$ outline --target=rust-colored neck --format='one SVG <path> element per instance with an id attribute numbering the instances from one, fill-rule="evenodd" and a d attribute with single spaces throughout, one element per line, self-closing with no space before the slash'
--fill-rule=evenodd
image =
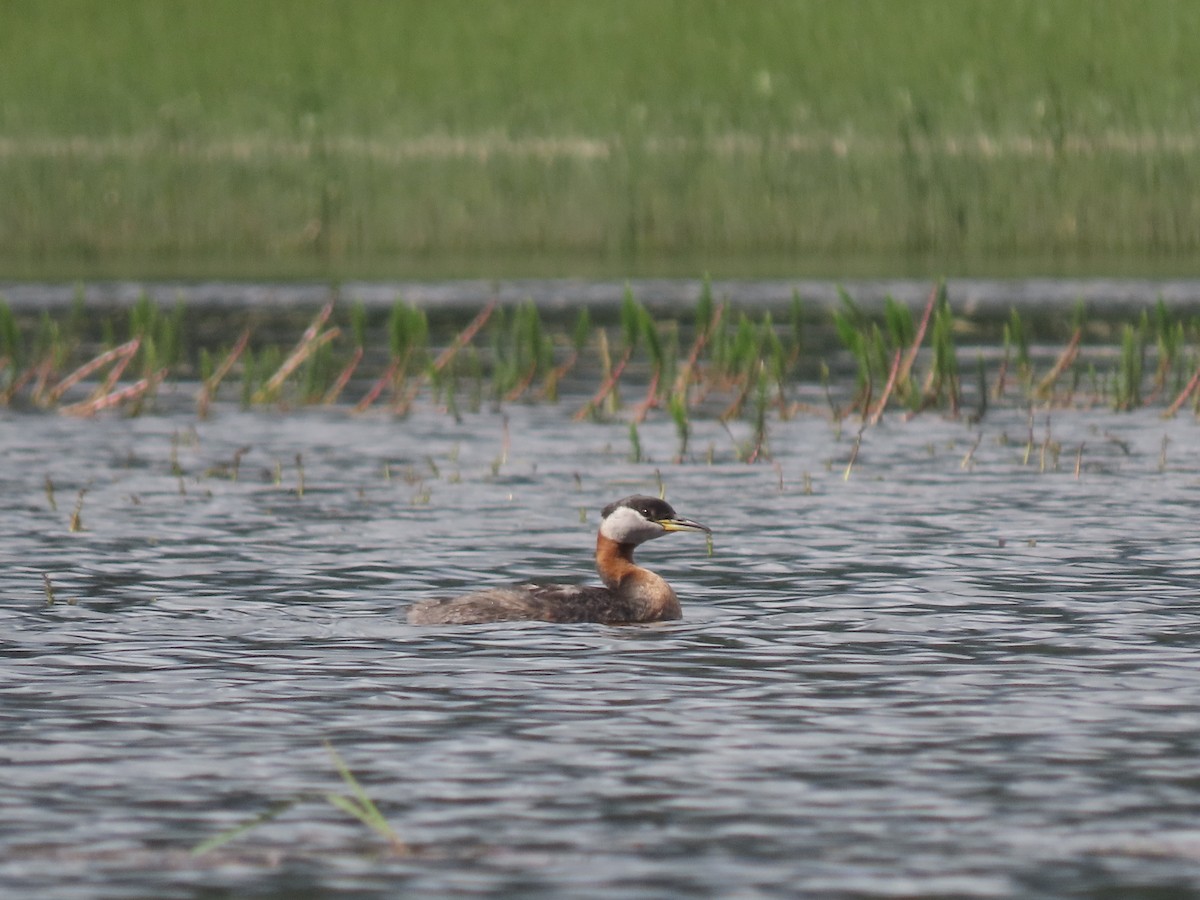
<path id="1" fill-rule="evenodd" d="M 634 544 L 620 543 L 599 533 L 597 538 L 596 553 L 596 563 L 597 569 L 605 586 L 614 591 L 618 590 L 625 579 L 641 570 L 633 561 Z"/>
<path id="2" fill-rule="evenodd" d="M 612 622 L 627 623 L 677 619 L 681 617 L 680 605 L 672 588 L 660 576 L 634 563 L 632 558 L 635 545 L 616 541 L 601 534 L 597 538 L 596 563 L 599 574 L 612 595 Z"/>

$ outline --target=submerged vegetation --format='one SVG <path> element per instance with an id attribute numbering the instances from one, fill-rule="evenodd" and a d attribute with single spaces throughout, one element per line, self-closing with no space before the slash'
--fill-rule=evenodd
<path id="1" fill-rule="evenodd" d="M 271 821 L 298 804 L 311 801 L 323 801 L 359 821 L 386 842 L 387 851 L 392 855 L 405 856 L 412 852 L 409 846 L 401 839 L 332 745 L 327 740 L 324 745 L 337 771 L 350 794 L 341 794 L 333 792 L 301 794 L 272 803 L 268 809 L 253 818 L 196 845 L 192 850 L 193 856 L 201 856 L 217 849 L 263 824 Z"/>
<path id="2" fill-rule="evenodd" d="M 152 410 L 166 387 L 174 404 L 191 394 L 199 417 L 210 415 L 216 402 L 275 408 L 321 405 L 356 414 L 385 412 L 400 417 L 422 403 L 454 416 L 513 403 L 551 403 L 575 420 L 620 421 L 628 430 L 632 459 L 642 458 L 638 427 L 651 415 L 674 424 L 679 463 L 690 459 L 692 424 L 697 417 L 750 424 L 750 436 L 737 451 L 747 462 L 769 458 L 770 422 L 809 414 L 866 430 L 888 414 L 907 419 L 927 413 L 978 421 L 997 405 L 1036 409 L 1101 406 L 1123 411 L 1152 407 L 1171 417 L 1186 409 L 1200 415 L 1200 319 L 1170 311 L 1162 301 L 1128 321 L 1092 321 L 1081 304 L 1066 321 L 1047 326 L 1013 311 L 1001 322 L 972 321 L 957 315 L 943 285 L 935 285 L 920 309 L 887 299 L 879 312 L 869 313 L 845 292 L 833 312 L 811 309 L 795 294 L 783 315 L 751 312 L 715 297 L 706 282 L 689 312 L 656 316 L 627 289 L 618 314 L 608 321 L 583 307 L 557 322 L 529 300 L 509 307 L 488 301 L 468 322 L 431 321 L 427 311 L 398 299 L 384 314 L 330 298 L 297 334 L 278 322 L 239 325 L 178 303 L 166 309 L 144 297 L 131 307 L 99 319 L 85 312 L 81 293 L 65 314 L 19 317 L 0 299 L 0 405 L 86 417 L 112 410 L 135 416 Z"/>

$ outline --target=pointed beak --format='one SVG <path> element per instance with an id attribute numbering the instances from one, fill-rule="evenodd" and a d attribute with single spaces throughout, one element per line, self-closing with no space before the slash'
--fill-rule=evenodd
<path id="1" fill-rule="evenodd" d="M 703 524 L 691 520 L 680 518 L 672 518 L 666 519 L 658 520 L 658 524 L 667 532 L 702 532 L 711 534 L 711 529 Z"/>

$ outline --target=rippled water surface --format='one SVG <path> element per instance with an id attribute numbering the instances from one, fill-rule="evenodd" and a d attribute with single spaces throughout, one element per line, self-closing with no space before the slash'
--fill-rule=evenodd
<path id="1" fill-rule="evenodd" d="M 34 413 L 0 412 L 1 757 L 0 882 L 9 896 L 94 897 L 505 895 L 594 897 L 761 896 L 1161 896 L 1200 891 L 1200 597 L 1198 426 L 1193 419 L 1087 411 L 1035 415 L 1004 411 L 975 426 L 927 415 L 870 429 L 846 480 L 854 437 L 811 415 L 771 426 L 772 463 L 738 463 L 731 438 L 718 424 L 697 422 L 690 464 L 673 464 L 675 433 L 666 420 L 642 428 L 643 462 L 631 463 L 625 425 L 572 423 L 563 407 L 520 406 L 454 418 L 428 407 L 404 419 L 332 411 L 173 413 L 82 421 Z M 643 627 L 527 624 L 410 628 L 401 611 L 414 599 L 527 578 L 590 579 L 592 536 L 603 504 L 634 491 L 657 493 L 657 469 L 677 510 L 715 528 L 713 556 L 698 535 L 675 535 L 642 548 L 639 558 L 674 582 L 686 608 L 683 622 Z M 192 858 L 190 847 L 298 795 L 347 791 L 322 741 L 335 748 L 413 852 L 389 855 L 373 832 L 318 798 L 307 799 L 208 855 Z M 82 488 L 81 532 L 67 527 Z"/>

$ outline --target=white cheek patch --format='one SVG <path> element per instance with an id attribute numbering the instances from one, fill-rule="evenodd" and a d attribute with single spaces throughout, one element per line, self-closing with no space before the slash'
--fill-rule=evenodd
<path id="1" fill-rule="evenodd" d="M 665 533 L 661 526 L 647 521 L 635 511 L 627 507 L 619 507 L 602 521 L 600 532 L 603 536 L 619 543 L 641 542 L 661 535 Z"/>

